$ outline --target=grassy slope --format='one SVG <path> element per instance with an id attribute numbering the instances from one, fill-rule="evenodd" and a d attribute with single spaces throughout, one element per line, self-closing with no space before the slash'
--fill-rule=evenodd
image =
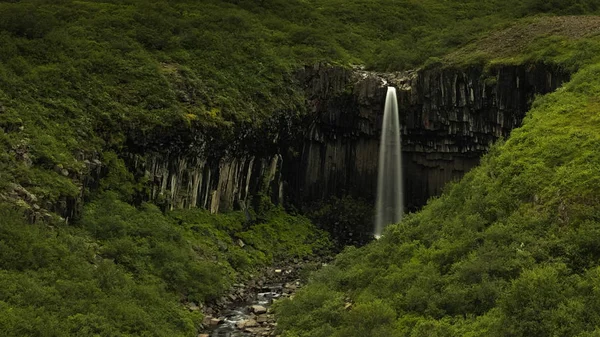
<path id="1" fill-rule="evenodd" d="M 570 82 L 556 92 L 537 99 L 522 127 L 513 131 L 509 139 L 495 145 L 476 168 L 417 213 L 409 215 L 401 224 L 389 226 L 382 239 L 360 249 L 349 249 L 340 255 L 332 266 L 315 275 L 311 284 L 290 301 L 279 304 L 280 326 L 287 336 L 590 336 L 599 334 L 600 296 L 597 290 L 600 279 L 600 252 L 597 243 L 600 238 L 600 151 L 600 103 L 600 64 L 589 58 Z M 346 300 L 353 303 L 351 310 L 343 310 Z"/>
<path id="2" fill-rule="evenodd" d="M 512 64 L 537 63 L 549 63 L 558 65 L 570 71 L 574 72 L 584 65 L 598 61 L 597 57 L 600 46 L 600 16 L 543 16 L 523 19 L 512 23 L 505 28 L 496 31 L 476 41 L 445 55 L 441 60 L 443 64 L 450 66 L 462 66 L 475 63 L 482 63 L 488 66 Z"/>

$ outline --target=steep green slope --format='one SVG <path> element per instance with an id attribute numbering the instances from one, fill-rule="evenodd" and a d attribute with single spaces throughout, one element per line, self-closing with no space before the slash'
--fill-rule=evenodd
<path id="1" fill-rule="evenodd" d="M 0 335 L 8 336 L 197 336 L 203 314 L 188 309 L 189 302 L 200 304 L 224 296 L 234 282 L 239 282 L 262 266 L 319 253 L 329 248 L 328 236 L 317 230 L 306 218 L 290 216 L 275 208 L 262 216 L 263 220 L 252 226 L 244 225 L 244 215 L 240 212 L 221 215 L 212 215 L 200 210 L 177 211 L 164 214 L 155 206 L 147 204 L 137 208 L 118 200 L 114 193 L 106 193 L 87 205 L 78 226 L 67 226 L 61 223 L 43 224 L 27 224 L 20 214 L 0 203 Z M 242 248 L 239 244 L 239 239 L 246 243 Z"/>
<path id="2" fill-rule="evenodd" d="M 420 212 L 408 216 L 401 224 L 389 226 L 382 239 L 359 249 L 349 248 L 336 259 L 335 263 L 313 277 L 312 283 L 293 298 L 278 305 L 279 322 L 285 336 L 589 336 L 599 334 L 600 296 L 597 289 L 600 282 L 600 198 L 600 133 L 600 65 L 593 64 L 578 72 L 570 82 L 556 92 L 536 100 L 522 127 L 513 131 L 509 139 L 494 146 L 491 152 L 482 159 L 481 166 L 471 171 L 460 182 L 448 187 L 442 196 L 432 201 Z M 346 303 L 353 303 L 348 310 L 343 309 Z"/>

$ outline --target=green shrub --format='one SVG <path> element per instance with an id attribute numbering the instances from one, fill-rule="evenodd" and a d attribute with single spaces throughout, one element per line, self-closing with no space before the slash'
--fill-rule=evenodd
<path id="1" fill-rule="evenodd" d="M 0 330 L 6 336 L 38 335 L 69 336 L 74 334 L 111 336 L 152 334 L 158 336 L 186 336 L 196 332 L 196 326 L 201 318 L 199 314 L 190 313 L 177 303 L 178 298 L 175 294 L 167 292 L 154 280 L 136 280 L 124 268 L 113 261 L 101 257 L 98 244 L 86 232 L 56 224 L 54 228 L 41 224 L 26 224 L 19 213 L 4 205 L 0 209 L 2 270 L 0 277 Z"/>
<path id="2" fill-rule="evenodd" d="M 364 200 L 356 199 L 349 196 L 341 198 L 333 197 L 326 202 L 314 205 L 307 215 L 311 220 L 321 228 L 331 234 L 334 240 L 340 248 L 344 246 L 353 244 L 360 245 L 367 243 L 372 239 L 373 234 L 371 229 L 374 222 L 373 215 L 373 208 Z"/>

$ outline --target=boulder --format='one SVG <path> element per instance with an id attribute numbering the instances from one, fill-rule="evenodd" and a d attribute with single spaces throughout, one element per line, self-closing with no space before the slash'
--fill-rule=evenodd
<path id="1" fill-rule="evenodd" d="M 196 303 L 190 302 L 187 306 L 188 310 L 193 311 L 199 311 L 200 309 L 200 308 Z"/>
<path id="2" fill-rule="evenodd" d="M 247 319 L 249 320 L 244 320 L 237 323 L 236 326 L 239 329 L 244 329 L 253 327 L 257 327 L 259 325 L 257 321 L 253 319 Z"/>
<path id="3" fill-rule="evenodd" d="M 258 305 L 252 305 L 250 309 L 252 312 L 258 315 L 262 314 L 267 312 L 267 310 L 264 306 Z"/>

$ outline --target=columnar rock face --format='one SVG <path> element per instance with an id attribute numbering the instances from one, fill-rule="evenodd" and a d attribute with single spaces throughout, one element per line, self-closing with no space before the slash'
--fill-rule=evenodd
<path id="1" fill-rule="evenodd" d="M 132 136 L 125 160 L 126 164 L 136 177 L 146 182 L 146 188 L 138 196 L 138 200 L 151 200 L 164 209 L 203 208 L 213 213 L 223 211 L 262 207 L 266 201 L 282 205 L 284 198 L 284 182 L 282 174 L 285 161 L 281 154 L 283 149 L 289 148 L 290 137 L 280 136 L 290 134 L 295 119 L 289 116 L 298 115 L 283 111 L 272 116 L 270 120 L 257 127 L 240 125 L 231 130 L 221 126 L 191 128 L 187 126 L 157 131 L 150 135 Z"/>
<path id="2" fill-rule="evenodd" d="M 439 194 L 445 184 L 462 176 L 478 163 L 479 159 L 498 138 L 507 136 L 513 128 L 519 126 L 535 95 L 553 91 L 569 78 L 569 74 L 549 66 L 539 65 L 505 66 L 485 71 L 480 66 L 461 69 L 433 69 L 395 73 L 377 73 L 318 64 L 300 71 L 297 77 L 305 92 L 309 112 L 300 122 L 284 114 L 279 122 L 268 123 L 273 139 L 264 139 L 260 130 L 249 132 L 255 136 L 242 137 L 232 146 L 219 147 L 209 151 L 174 152 L 154 150 L 144 155 L 136 154 L 131 162 L 139 174 L 147 176 L 150 186 L 149 198 L 169 208 L 205 208 L 213 212 L 255 206 L 260 194 L 267 196 L 275 203 L 285 202 L 298 206 L 337 196 L 349 195 L 375 201 L 380 133 L 387 86 L 397 86 L 402 133 L 405 198 L 407 210 L 415 210 L 425 204 L 428 198 Z M 210 147 L 207 136 L 193 135 L 198 146 L 186 145 L 180 148 Z"/>
<path id="3" fill-rule="evenodd" d="M 283 183 L 281 177 L 281 167 L 283 163 L 281 155 L 276 154 L 266 157 L 247 156 L 238 158 L 234 157 L 225 157 L 214 160 L 209 160 L 204 157 L 177 156 L 172 158 L 168 155 L 158 153 L 136 158 L 135 163 L 137 171 L 143 171 L 150 181 L 150 193 L 149 198 L 170 209 L 179 208 L 204 208 L 214 213 L 218 211 L 245 208 L 251 205 L 246 205 L 253 197 L 262 192 L 270 196 L 274 203 L 281 203 L 283 198 Z"/>
<path id="4" fill-rule="evenodd" d="M 310 109 L 310 117 L 305 128 L 300 154 L 292 165 L 297 169 L 285 177 L 291 188 L 290 195 L 298 203 L 309 202 L 329 197 L 347 195 L 373 200 L 376 190 L 378 151 L 383 109 L 387 85 L 397 86 L 401 119 L 406 207 L 411 210 L 421 207 L 429 198 L 438 194 L 447 182 L 459 178 L 478 163 L 479 159 L 498 138 L 507 136 L 513 128 L 519 126 L 535 95 L 553 91 L 569 78 L 569 74 L 549 66 L 539 65 L 505 66 L 485 71 L 480 66 L 463 69 L 435 69 L 384 74 L 319 65 L 301 70 L 299 77 L 305 88 Z"/>

